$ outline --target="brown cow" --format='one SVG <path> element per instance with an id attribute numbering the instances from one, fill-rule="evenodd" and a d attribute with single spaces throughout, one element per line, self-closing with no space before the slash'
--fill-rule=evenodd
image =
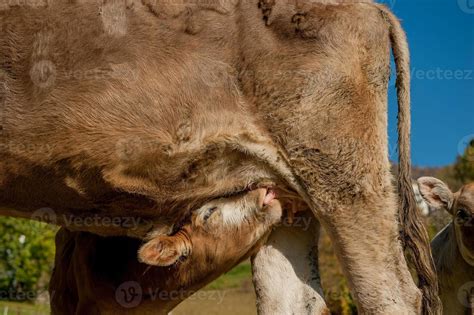
<path id="1" fill-rule="evenodd" d="M 38 2 L 34 8 L 18 5 L 4 8 L 0 13 L 0 99 L 1 103 L 0 210 L 3 214 L 29 217 L 39 208 L 53 208 L 58 224 L 106 235 L 128 234 L 141 237 L 151 228 L 146 226 L 132 230 L 94 225 L 78 225 L 84 218 L 133 216 L 173 226 L 206 200 L 240 191 L 268 180 L 295 190 L 327 229 L 335 245 L 360 312 L 375 314 L 419 313 L 422 300 L 425 312 L 438 312 L 436 279 L 426 236 L 414 208 L 415 203 L 410 185 L 409 138 L 409 78 L 408 51 L 404 34 L 397 20 L 386 8 L 367 1 L 325 1 L 305 4 L 298 1 L 261 1 L 238 1 L 178 2 L 142 0 L 75 1 Z M 399 184 L 401 211 L 397 211 L 397 201 L 389 168 L 386 128 L 387 96 L 391 43 L 394 52 L 398 76 L 400 153 Z M 412 279 L 403 256 L 404 249 L 412 252 L 424 300 Z M 267 259 L 258 259 L 254 268 L 268 268 Z M 400 243 L 397 216 L 403 227 Z"/>
<path id="2" fill-rule="evenodd" d="M 162 267 L 151 267 L 137 261 L 136 254 L 141 242 L 135 239 L 120 237 L 102 237 L 86 232 L 71 232 L 63 228 L 56 235 L 56 255 L 55 266 L 50 285 L 52 314 L 76 315 L 109 314 L 166 314 L 184 299 L 215 278 L 255 252 L 259 247 L 272 227 L 281 220 L 282 210 L 279 201 L 273 199 L 272 193 L 267 194 L 267 189 L 259 189 L 241 196 L 237 196 L 211 201 L 195 211 L 189 221 L 171 235 L 158 235 L 139 249 L 139 258 L 145 263 Z"/>
<path id="3" fill-rule="evenodd" d="M 418 181 L 421 193 L 426 201 L 433 210 L 442 211 L 448 211 L 454 219 L 439 232 L 431 242 L 432 249 L 437 269 L 440 288 L 440 293 L 444 314 L 471 314 L 474 310 L 474 226 L 474 183 L 465 185 L 457 192 L 453 194 L 445 183 L 433 177 L 420 177 Z"/>

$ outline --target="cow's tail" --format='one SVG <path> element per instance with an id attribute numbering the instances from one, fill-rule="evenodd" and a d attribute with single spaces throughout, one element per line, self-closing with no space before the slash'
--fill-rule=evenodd
<path id="1" fill-rule="evenodd" d="M 389 23 L 391 44 L 395 62 L 397 78 L 396 83 L 398 102 L 398 148 L 399 154 L 398 187 L 400 202 L 399 214 L 400 228 L 400 235 L 405 253 L 410 257 L 418 275 L 418 286 L 423 293 L 422 314 L 440 314 L 442 310 L 441 303 L 438 296 L 438 284 L 427 232 L 422 222 L 421 215 L 416 208 L 416 203 L 411 181 L 410 142 L 410 76 L 409 51 L 406 36 L 397 18 L 384 5 L 378 5 L 385 20 Z"/>

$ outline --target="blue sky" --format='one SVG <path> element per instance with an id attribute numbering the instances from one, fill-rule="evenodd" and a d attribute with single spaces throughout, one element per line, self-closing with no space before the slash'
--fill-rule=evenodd
<path id="1" fill-rule="evenodd" d="M 378 2 L 386 3 L 401 20 L 408 37 L 411 52 L 412 90 L 412 161 L 415 166 L 440 166 L 452 163 L 467 140 L 474 137 L 474 0 L 382 0 Z M 391 159 L 397 159 L 395 150 L 397 136 L 396 127 L 396 117 L 397 111 L 395 86 L 392 81 L 389 90 L 389 130 Z"/>

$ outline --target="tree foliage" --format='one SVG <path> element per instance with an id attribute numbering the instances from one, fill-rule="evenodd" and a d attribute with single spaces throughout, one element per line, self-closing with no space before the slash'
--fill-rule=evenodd
<path id="1" fill-rule="evenodd" d="M 54 237 L 56 228 L 47 224 L 29 220 L 6 217 L 0 217 L 0 300 L 34 300 L 39 293 L 45 290 L 54 261 Z"/>
<path id="2" fill-rule="evenodd" d="M 456 162 L 454 166 L 454 177 L 463 184 L 474 181 L 474 139 L 472 139 L 469 144 L 466 148 L 462 156 L 458 156 Z"/>

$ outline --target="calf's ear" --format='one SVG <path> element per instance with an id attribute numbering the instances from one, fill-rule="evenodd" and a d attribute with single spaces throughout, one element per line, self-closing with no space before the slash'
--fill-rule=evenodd
<path id="1" fill-rule="evenodd" d="M 159 235 L 150 240 L 139 249 L 138 256 L 140 262 L 156 266 L 168 266 L 173 264 L 183 257 L 187 257 L 191 252 L 192 245 L 188 237 L 187 237 L 181 233 L 170 236 L 166 235 Z"/>
<path id="2" fill-rule="evenodd" d="M 446 184 L 440 180 L 433 177 L 420 177 L 417 181 L 419 188 L 421 194 L 423 198 L 432 209 L 439 210 L 443 209 L 450 212 L 454 201 L 454 195 Z"/>

